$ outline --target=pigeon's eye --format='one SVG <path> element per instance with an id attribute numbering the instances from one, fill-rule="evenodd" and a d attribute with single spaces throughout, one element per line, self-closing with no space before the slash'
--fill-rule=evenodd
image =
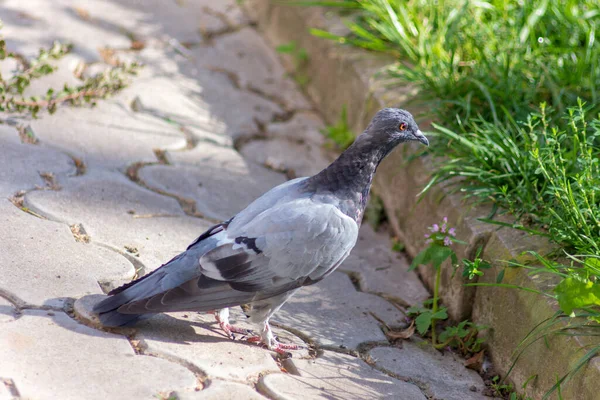
<path id="1" fill-rule="evenodd" d="M 401 123 L 399 126 L 399 130 L 401 131 L 405 131 L 407 126 L 405 123 Z"/>

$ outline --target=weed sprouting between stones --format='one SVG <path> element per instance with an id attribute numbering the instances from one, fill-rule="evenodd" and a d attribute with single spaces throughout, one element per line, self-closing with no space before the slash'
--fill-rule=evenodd
<path id="1" fill-rule="evenodd" d="M 59 105 L 64 104 L 78 105 L 89 104 L 94 105 L 98 99 L 103 99 L 119 91 L 127 86 L 129 78 L 137 73 L 141 66 L 137 63 L 124 63 L 117 60 L 112 66 L 103 72 L 87 78 L 80 85 L 72 86 L 65 84 L 59 88 L 48 88 L 43 96 L 36 96 L 24 97 L 23 93 L 30 85 L 33 80 L 52 74 L 57 68 L 52 62 L 60 59 L 72 50 L 72 45 L 55 42 L 50 49 L 40 49 L 38 56 L 31 60 L 27 60 L 22 56 L 8 49 L 5 40 L 0 36 L 0 61 L 11 59 L 16 60 L 20 67 L 16 73 L 8 79 L 4 79 L 0 74 L 0 112 L 28 114 L 35 118 L 43 109 L 53 114 Z"/>

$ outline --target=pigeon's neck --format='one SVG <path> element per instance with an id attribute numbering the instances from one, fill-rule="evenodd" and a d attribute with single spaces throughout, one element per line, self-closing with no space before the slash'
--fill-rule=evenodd
<path id="1" fill-rule="evenodd" d="M 363 134 L 326 169 L 308 179 L 306 183 L 311 191 L 323 193 L 331 193 L 341 200 L 356 208 L 356 210 L 351 212 L 357 218 L 362 215 L 369 193 L 374 175 L 379 164 L 394 147 L 394 145 L 385 143 L 377 143 L 374 139 Z"/>

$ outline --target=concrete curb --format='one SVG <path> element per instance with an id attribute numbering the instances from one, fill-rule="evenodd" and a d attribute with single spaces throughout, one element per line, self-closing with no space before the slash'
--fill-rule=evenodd
<path id="1" fill-rule="evenodd" d="M 412 87 L 387 89 L 385 80 L 372 77 L 391 62 L 387 57 L 347 47 L 310 35 L 309 28 L 318 28 L 343 33 L 345 28 L 331 11 L 315 7 L 308 8 L 289 6 L 268 0 L 248 0 L 245 4 L 248 12 L 258 23 L 259 27 L 275 46 L 295 41 L 297 47 L 307 50 L 309 61 L 299 67 L 292 55 L 282 55 L 286 67 L 293 73 L 311 77 L 303 87 L 329 124 L 335 123 L 343 106 L 347 108 L 349 123 L 356 133 L 362 131 L 375 111 L 385 106 L 403 106 L 418 116 L 424 110 L 417 103 L 417 92 Z M 373 189 L 382 199 L 393 229 L 406 246 L 407 252 L 413 257 L 422 249 L 427 226 L 440 222 L 445 215 L 455 225 L 458 237 L 470 243 L 458 251 L 459 258 L 473 258 L 478 248 L 483 246 L 487 260 L 497 261 L 518 258 L 522 251 L 547 247 L 548 243 L 519 232 L 482 223 L 476 219 L 490 215 L 487 208 L 474 208 L 464 204 L 459 197 L 440 188 L 430 191 L 421 202 L 417 202 L 417 195 L 427 181 L 427 171 L 431 169 L 431 159 L 421 157 L 408 162 L 405 148 L 397 150 L 380 166 Z M 557 306 L 538 295 L 518 290 L 493 287 L 467 287 L 459 272 L 452 278 L 450 269 L 446 268 L 442 278 L 442 296 L 452 318 L 462 320 L 471 317 L 474 321 L 491 327 L 488 341 L 490 354 L 499 373 L 506 374 L 512 363 L 512 354 L 520 342 L 534 326 L 557 311 Z M 526 388 L 528 395 L 538 399 L 583 356 L 590 344 L 579 338 L 567 336 L 553 336 L 548 342 L 551 348 L 547 350 L 544 340 L 539 340 L 525 351 L 510 376 L 518 389 L 533 375 Z M 600 362 L 593 360 L 562 388 L 563 399 L 595 399 L 600 388 Z M 540 277 L 531 277 L 521 270 L 513 270 L 505 275 L 504 282 L 539 289 L 543 283 Z M 433 286 L 433 271 L 422 268 L 419 273 L 429 287 Z M 495 267 L 480 281 L 493 282 L 501 267 Z M 426 118 L 417 118 L 421 128 L 427 129 L 430 121 Z M 328 60 L 320 63 L 314 60 Z"/>

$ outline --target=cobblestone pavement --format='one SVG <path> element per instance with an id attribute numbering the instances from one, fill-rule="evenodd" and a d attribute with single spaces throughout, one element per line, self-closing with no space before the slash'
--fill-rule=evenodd
<path id="1" fill-rule="evenodd" d="M 322 151 L 321 120 L 278 62 L 277 54 L 265 42 L 236 1 L 230 0 L 52 0 L 1 0 L 0 14 L 6 27 L 1 30 L 9 48 L 29 58 L 56 39 L 74 43 L 74 51 L 61 62 L 59 71 L 28 90 L 30 95 L 48 85 L 76 84 L 75 68 L 84 62 L 92 72 L 104 66 L 98 48 L 114 48 L 120 57 L 140 59 L 146 66 L 128 89 L 92 108 L 60 108 L 54 116 L 43 115 L 37 120 L 11 119 L 0 127 L 0 400 L 9 399 L 300 399 L 482 399 L 483 382 L 479 376 L 448 355 L 443 356 L 415 339 L 394 346 L 387 341 L 374 315 L 391 326 L 405 326 L 405 314 L 386 299 L 410 306 L 429 296 L 401 254 L 393 253 L 388 238 L 363 225 L 357 248 L 339 270 L 324 281 L 301 292 L 276 315 L 275 332 L 285 340 L 310 343 L 317 358 L 304 351 L 283 362 L 265 348 L 225 338 L 211 316 L 182 312 L 158 316 L 130 330 L 107 332 L 90 327 L 89 305 L 96 296 L 155 268 L 179 252 L 215 221 L 230 217 L 263 192 L 289 178 L 314 173 L 329 162 Z M 38 144 L 21 143 L 17 124 L 35 135 Z M 130 52 L 132 36 L 146 44 L 142 51 Z"/>

